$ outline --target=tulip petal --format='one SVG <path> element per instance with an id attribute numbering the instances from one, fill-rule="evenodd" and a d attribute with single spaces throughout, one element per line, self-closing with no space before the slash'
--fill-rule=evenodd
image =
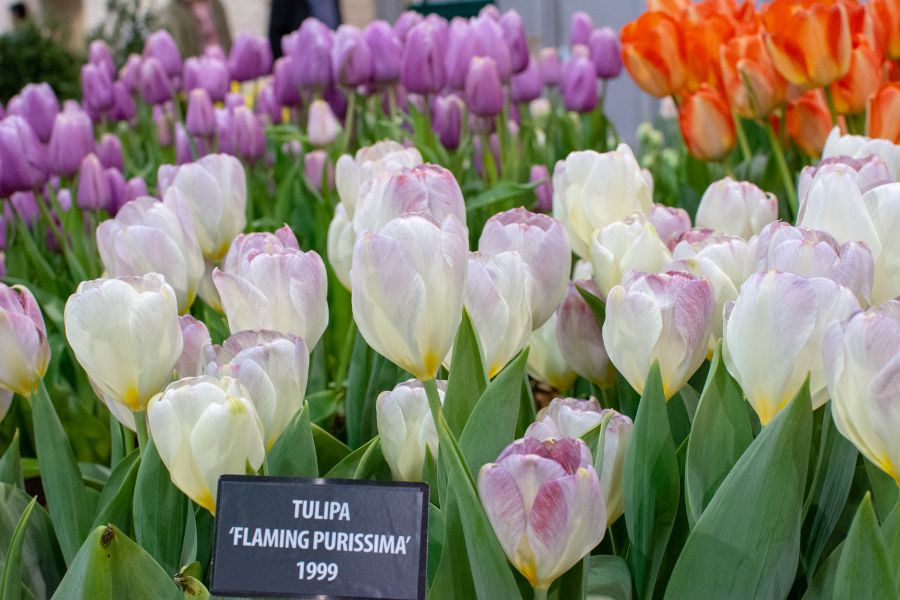
<path id="1" fill-rule="evenodd" d="M 478 483 L 479 494 L 484 504 L 486 512 L 493 528 L 508 558 L 516 565 L 516 550 L 526 530 L 526 507 L 515 477 L 503 466 L 495 464 L 486 464 L 480 471 Z"/>

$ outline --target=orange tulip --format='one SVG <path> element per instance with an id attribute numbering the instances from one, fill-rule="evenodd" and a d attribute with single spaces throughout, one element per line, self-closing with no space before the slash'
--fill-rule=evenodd
<path id="1" fill-rule="evenodd" d="M 836 111 L 840 114 L 854 114 L 864 112 L 869 96 L 879 88 L 882 80 L 882 59 L 881 54 L 872 48 L 864 36 L 858 35 L 852 52 L 850 69 L 846 75 L 830 86 Z"/>
<path id="2" fill-rule="evenodd" d="M 722 48 L 720 58 L 724 89 L 731 105 L 740 116 L 747 118 L 763 118 L 785 100 L 787 83 L 775 68 L 764 42 L 761 34 L 734 37 Z"/>
<path id="3" fill-rule="evenodd" d="M 654 12 L 664 12 L 675 18 L 680 18 L 683 11 L 690 7 L 690 0 L 647 0 L 647 11 Z"/>
<path id="4" fill-rule="evenodd" d="M 878 17 L 877 21 L 882 24 L 885 29 L 886 44 L 885 48 L 885 52 L 888 57 L 893 60 L 900 59 L 900 0 L 870 0 L 870 5 Z"/>
<path id="5" fill-rule="evenodd" d="M 791 83 L 809 88 L 825 86 L 843 77 L 850 68 L 851 47 L 851 35 L 846 6 L 840 3 L 828 4 L 814 0 L 774 0 L 766 9 L 761 18 L 766 31 L 766 42 L 776 68 Z"/>
<path id="6" fill-rule="evenodd" d="M 694 93 L 687 96 L 679 109 L 679 123 L 681 132 L 688 150 L 693 156 L 701 160 L 716 160 L 722 158 L 735 146 L 736 140 L 735 126 L 728 105 L 720 92 L 714 88 L 704 84 Z"/>
<path id="7" fill-rule="evenodd" d="M 668 14 L 661 12 L 646 12 L 636 20 L 623 26 L 620 37 L 623 61 L 628 71 L 639 87 L 650 94 L 659 97 L 669 96 L 681 89 L 686 81 L 686 55 L 683 34 L 677 21 Z"/>
<path id="8" fill-rule="evenodd" d="M 846 7 L 851 34 L 851 39 L 855 41 L 857 35 L 865 37 L 870 47 L 881 55 L 883 54 L 887 43 L 887 32 L 888 22 L 882 20 L 871 3 L 862 4 L 854 0 L 837 0 Z"/>
<path id="9" fill-rule="evenodd" d="M 824 97 L 824 93 L 820 90 L 810 90 L 799 97 L 789 102 L 786 113 L 786 127 L 789 135 L 804 153 L 814 158 L 820 156 L 832 126 L 832 120 Z"/>
<path id="10" fill-rule="evenodd" d="M 868 105 L 867 132 L 870 137 L 886 139 L 895 144 L 900 144 L 900 82 L 893 82 L 882 85 L 875 94 L 870 97 Z"/>
<path id="11" fill-rule="evenodd" d="M 719 57 L 721 47 L 734 36 L 734 27 L 731 19 L 719 14 L 713 14 L 699 21 L 682 21 L 682 27 L 687 55 L 690 59 L 686 62 L 688 77 L 686 83 L 687 91 L 696 91 L 703 83 L 722 89 L 722 76 Z"/>

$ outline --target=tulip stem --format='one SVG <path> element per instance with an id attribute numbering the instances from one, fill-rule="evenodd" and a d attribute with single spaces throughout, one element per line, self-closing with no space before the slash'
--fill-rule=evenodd
<path id="1" fill-rule="evenodd" d="M 548 597 L 548 588 L 539 588 L 535 587 L 533 596 L 534 600 L 546 600 Z"/>
<path id="2" fill-rule="evenodd" d="M 138 441 L 139 447 L 141 451 L 146 447 L 148 440 L 148 430 L 146 420 L 146 410 L 141 410 L 139 411 L 134 411 L 134 416 Z"/>
<path id="3" fill-rule="evenodd" d="M 745 130 L 744 129 L 742 121 L 739 115 L 732 109 L 732 115 L 743 160 L 747 162 L 751 160 L 752 156 Z"/>
<path id="4" fill-rule="evenodd" d="M 837 113 L 833 96 L 830 86 L 825 86 L 824 89 L 827 104 L 833 126 L 838 126 L 837 117 Z"/>
<path id="5" fill-rule="evenodd" d="M 342 389 L 345 385 L 345 381 L 352 355 L 353 348 L 357 332 L 356 321 L 351 319 L 347 329 L 346 336 L 341 350 L 340 361 L 335 376 L 334 384 L 338 389 Z"/>
<path id="6" fill-rule="evenodd" d="M 766 122 L 765 127 L 766 131 L 786 193 L 790 219 L 794 218 L 798 211 L 798 202 L 794 182 L 786 162 L 783 151 L 771 123 Z"/>

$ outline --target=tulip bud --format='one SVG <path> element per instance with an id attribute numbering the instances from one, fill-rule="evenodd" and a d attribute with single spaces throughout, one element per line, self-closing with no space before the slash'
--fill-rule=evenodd
<path id="1" fill-rule="evenodd" d="M 434 97 L 433 106 L 433 119 L 432 124 L 439 137 L 442 145 L 449 150 L 454 150 L 459 147 L 461 135 L 462 121 L 462 116 L 466 105 L 459 96 L 452 94 Z"/>
<path id="2" fill-rule="evenodd" d="M 621 220 L 636 212 L 647 213 L 652 205 L 652 192 L 630 148 L 623 143 L 615 150 L 601 154 L 590 150 L 570 153 L 565 160 L 557 162 L 553 177 L 553 215 L 566 226 L 573 251 L 580 257 L 589 259 L 592 233 L 613 222 Z"/>
<path id="3" fill-rule="evenodd" d="M 191 91 L 188 98 L 188 105 L 186 119 L 187 131 L 194 136 L 208 138 L 213 136 L 216 130 L 216 126 L 213 103 L 207 92 L 202 88 L 198 88 Z"/>
<path id="4" fill-rule="evenodd" d="M 579 44 L 587 45 L 594 28 L 593 22 L 590 15 L 582 11 L 575 11 L 572 15 L 570 25 L 570 33 L 569 44 L 572 46 Z"/>
<path id="5" fill-rule="evenodd" d="M 563 356 L 559 345 L 556 333 L 557 327 L 557 313 L 553 313 L 543 325 L 533 331 L 529 342 L 530 348 L 527 363 L 528 374 L 534 379 L 551 387 L 560 392 L 569 390 L 577 378 L 577 374 L 571 368 Z"/>
<path id="6" fill-rule="evenodd" d="M 96 113 L 101 113 L 112 107 L 113 101 L 113 80 L 109 72 L 101 66 L 89 63 L 82 66 L 81 71 L 82 96 L 85 108 Z"/>
<path id="7" fill-rule="evenodd" d="M 234 334 L 226 340 L 222 346 L 209 349 L 215 361 L 207 367 L 207 374 L 215 374 L 219 377 L 233 377 L 241 383 L 247 391 L 263 426 L 265 448 L 270 449 L 297 412 L 301 410 L 305 396 L 309 364 L 309 352 L 303 340 L 294 336 L 281 334 L 273 331 L 243 331 Z"/>
<path id="8" fill-rule="evenodd" d="M 733 305 L 726 306 L 723 355 L 728 370 L 740 385 L 763 425 L 768 424 L 799 391 L 808 375 L 814 408 L 820 406 L 828 399 L 822 355 L 822 342 L 825 329 L 832 321 L 846 318 L 859 308 L 858 302 L 848 289 L 824 278 L 806 278 L 789 273 L 772 272 L 756 273 L 747 279 Z"/>
<path id="9" fill-rule="evenodd" d="M 597 77 L 607 79 L 618 77 L 622 69 L 621 51 L 616 33 L 608 27 L 603 27 L 592 32 L 587 43 L 590 50 L 590 58 L 594 65 Z"/>
<path id="10" fill-rule="evenodd" d="M 124 64 L 119 71 L 119 79 L 130 93 L 134 93 L 138 89 L 140 77 L 140 69 L 142 61 L 142 56 L 135 54 L 130 54 Z"/>
<path id="11" fill-rule="evenodd" d="M 45 374 L 50 358 L 50 352 L 45 324 L 38 304 L 31 292 L 25 287 L 20 285 L 10 286 L 0 283 L 0 367 L 0 390 L 10 391 L 25 397 L 30 396 Z M 0 412 L 5 414 L 10 399 L 0 392 Z"/>
<path id="12" fill-rule="evenodd" d="M 499 78 L 504 82 L 508 81 L 512 73 L 512 62 L 510 48 L 504 38 L 503 28 L 498 21 L 488 16 L 480 16 L 470 20 L 470 34 L 475 38 L 475 56 L 479 56 L 492 58 L 495 62 Z"/>
<path id="13" fill-rule="evenodd" d="M 340 25 L 335 34 L 331 57 L 334 76 L 338 84 L 352 88 L 369 83 L 372 79 L 374 70 L 373 57 L 372 52 L 360 29 L 351 25 Z"/>
<path id="14" fill-rule="evenodd" d="M 690 217 L 686 210 L 680 208 L 667 206 L 660 204 L 654 204 L 647 216 L 648 222 L 653 225 L 661 241 L 671 250 L 675 247 L 677 238 L 692 228 Z"/>
<path id="15" fill-rule="evenodd" d="M 446 78 L 443 56 L 439 51 L 435 28 L 427 22 L 421 22 L 413 27 L 409 32 L 403 51 L 403 57 L 401 71 L 401 82 L 408 92 L 419 94 L 431 94 L 440 91 L 444 85 Z"/>
<path id="16" fill-rule="evenodd" d="M 180 122 L 175 123 L 175 161 L 177 165 L 183 165 L 192 162 L 194 158 L 194 153 L 191 144 L 191 139 L 184 125 Z"/>
<path id="17" fill-rule="evenodd" d="M 643 215 L 637 213 L 624 221 L 614 222 L 602 229 L 596 230 L 592 238 L 591 256 L 594 278 L 602 295 L 606 296 L 614 286 L 618 285 L 629 271 L 640 271 L 652 273 L 658 273 L 673 259 L 666 246 L 660 239 L 653 225 L 649 223 Z"/>
<path id="18" fill-rule="evenodd" d="M 163 107 L 163 105 L 154 105 L 152 115 L 156 128 L 156 133 L 157 143 L 161 146 L 165 147 L 172 146 L 174 142 L 173 137 L 173 117 L 170 110 Z M 224 143 L 220 139 L 220 146 Z"/>
<path id="19" fill-rule="evenodd" d="M 538 212 L 547 213 L 552 212 L 552 198 L 553 192 L 551 184 L 550 172 L 546 165 L 540 164 L 536 164 L 531 166 L 529 183 L 538 184 L 535 189 L 536 203 L 535 208 Z"/>
<path id="20" fill-rule="evenodd" d="M 188 216 L 150 197 L 143 197 L 129 203 L 112 219 L 102 222 L 96 232 L 98 248 L 105 270 L 111 277 L 137 276 L 152 272 L 161 273 L 175 292 L 180 312 L 186 313 L 192 304 L 205 267 L 202 254 Z"/>
<path id="21" fill-rule="evenodd" d="M 128 186 L 121 171 L 115 168 L 105 168 L 104 173 L 110 188 L 110 202 L 107 210 L 111 216 L 115 216 L 128 200 Z"/>
<path id="22" fill-rule="evenodd" d="M 304 154 L 304 171 L 306 179 L 310 186 L 321 193 L 324 184 L 330 187 L 334 185 L 334 170 L 332 165 L 325 150 L 315 150 Z"/>
<path id="23" fill-rule="evenodd" d="M 373 63 L 372 78 L 375 83 L 391 83 L 397 81 L 400 76 L 403 49 L 400 39 L 388 23 L 382 20 L 378 20 L 368 23 L 363 32 L 364 40 L 370 49 Z"/>
<path id="24" fill-rule="evenodd" d="M 160 274 L 152 273 L 143 276 L 83 281 L 66 303 L 64 317 L 66 337 L 75 357 L 102 394 L 134 411 L 145 409 L 150 398 L 164 388 L 171 379 L 173 368 L 182 351 L 183 343 L 177 317 L 177 303 L 175 293 Z"/>
<path id="25" fill-rule="evenodd" d="M 47 154 L 34 132 L 25 120 L 17 115 L 9 115 L 0 122 L 0 197 L 5 197 L 16 191 L 30 191 L 42 185 L 46 179 Z"/>
<path id="26" fill-rule="evenodd" d="M 296 74 L 296 70 L 292 63 L 293 59 L 288 56 L 284 56 L 275 61 L 273 83 L 273 90 L 275 101 L 282 106 L 291 107 L 297 107 L 301 105 L 300 89 L 300 85 Z"/>
<path id="27" fill-rule="evenodd" d="M 210 334 L 206 325 L 202 322 L 189 315 L 183 315 L 178 318 L 183 344 L 182 352 L 175 365 L 176 379 L 182 379 L 186 377 L 194 377 L 202 375 L 205 369 L 205 352 L 207 347 L 212 345 Z"/>
<path id="28" fill-rule="evenodd" d="M 544 86 L 550 87 L 554 87 L 558 85 L 561 79 L 561 69 L 559 61 L 558 53 L 556 48 L 542 48 L 538 55 L 538 67 L 541 80 Z"/>
<path id="29" fill-rule="evenodd" d="M 579 375 L 601 388 L 608 387 L 614 383 L 615 373 L 603 344 L 601 328 L 596 316 L 579 291 L 579 286 L 598 297 L 603 298 L 595 283 L 589 279 L 569 282 L 567 294 L 557 311 L 556 328 L 556 338 L 562 356 L 568 365 Z"/>
<path id="30" fill-rule="evenodd" d="M 336 205 L 333 218 L 329 227 L 327 238 L 327 258 L 337 278 L 346 289 L 350 290 L 350 274 L 353 251 L 356 240 L 356 234 L 352 221 L 348 218 L 343 201 Z"/>
<path id="31" fill-rule="evenodd" d="M 763 34 L 759 34 L 736 36 L 726 43 L 721 52 L 721 65 L 723 84 L 731 107 L 743 118 L 765 118 L 780 104 L 784 101 L 787 91 L 787 83 L 777 71 L 765 46 Z"/>
<path id="32" fill-rule="evenodd" d="M 114 168 L 120 171 L 124 171 L 124 162 L 122 154 L 122 148 L 120 139 L 115 134 L 109 133 L 104 133 L 96 148 L 96 153 L 104 168 Z"/>
<path id="33" fill-rule="evenodd" d="M 804 153 L 813 158 L 819 157 L 827 140 L 828 133 L 832 123 L 830 113 L 821 90 L 814 89 L 789 102 L 786 112 L 785 123 L 789 135 Z"/>
<path id="34" fill-rule="evenodd" d="M 366 194 L 373 181 L 383 173 L 392 173 L 422 164 L 422 156 L 416 148 L 407 148 L 395 141 L 385 140 L 369 146 L 360 148 L 354 157 L 347 155 L 341 156 L 336 163 L 335 181 L 337 190 L 348 216 L 352 219 L 360 198 Z"/>
<path id="35" fill-rule="evenodd" d="M 469 108 L 474 114 L 484 117 L 494 117 L 500 114 L 503 108 L 504 100 L 503 90 L 494 60 L 488 57 L 473 57 L 466 79 L 465 90 L 466 102 Z"/>
<path id="36" fill-rule="evenodd" d="M 822 153 L 823 159 L 840 156 L 848 156 L 854 158 L 863 158 L 874 155 L 880 157 L 887 165 L 894 180 L 900 180 L 900 146 L 885 140 L 854 135 L 841 135 L 839 128 L 835 126 L 828 136 Z"/>
<path id="37" fill-rule="evenodd" d="M 721 159 L 735 147 L 736 135 L 734 123 L 730 110 L 720 92 L 704 84 L 697 91 L 686 98 L 679 109 L 679 126 L 687 148 L 694 157 L 704 161 Z"/>
<path id="38" fill-rule="evenodd" d="M 145 180 L 139 176 L 135 176 L 127 181 L 128 192 L 127 193 L 127 202 L 143 196 L 148 196 L 148 190 Z"/>
<path id="39" fill-rule="evenodd" d="M 250 108 L 245 106 L 241 106 L 234 109 L 232 119 L 234 152 L 249 163 L 255 162 L 261 158 L 265 152 L 265 135 L 262 124 Z M 310 130 L 311 141 L 314 134 Z"/>
<path id="40" fill-rule="evenodd" d="M 228 57 L 228 69 L 231 79 L 240 82 L 253 80 L 269 73 L 272 66 L 272 56 L 271 47 L 267 39 L 255 35 L 247 32 L 242 32 L 237 35 Z"/>
<path id="41" fill-rule="evenodd" d="M 566 63 L 563 71 L 562 88 L 566 110 L 584 113 L 593 111 L 597 107 L 598 99 L 596 76 L 594 66 L 588 58 L 576 56 Z"/>
<path id="42" fill-rule="evenodd" d="M 516 10 L 512 9 L 503 13 L 498 22 L 502 28 L 503 38 L 509 48 L 511 72 L 514 75 L 520 73 L 525 70 L 529 62 L 529 50 L 527 38 L 522 18 Z"/>
<path id="43" fill-rule="evenodd" d="M 868 98 L 878 90 L 882 79 L 882 67 L 883 57 L 881 53 L 870 45 L 862 35 L 858 35 L 854 41 L 849 70 L 842 78 L 834 82 L 830 87 L 832 93 L 835 109 L 838 114 L 856 114 L 866 111 L 866 105 Z M 871 126 L 866 129 L 872 137 L 886 137 L 873 132 Z"/>
<path id="44" fill-rule="evenodd" d="M 687 81 L 688 75 L 687 63 L 688 59 L 683 30 L 678 20 L 668 14 L 658 11 L 650 11 L 644 13 L 636 20 L 625 25 L 621 32 L 622 56 L 625 67 L 640 88 L 651 95 L 661 98 L 680 92 Z"/>
<path id="45" fill-rule="evenodd" d="M 569 438 L 542 442 L 529 437 L 514 442 L 501 453 L 496 462 L 484 465 L 480 471 L 478 481 L 479 494 L 494 531 L 510 562 L 535 588 L 545 590 L 559 577 L 591 551 L 603 538 L 607 519 L 603 493 L 587 447 L 581 440 Z"/>
<path id="46" fill-rule="evenodd" d="M 747 240 L 760 232 L 768 224 L 776 220 L 778 208 L 777 200 L 773 194 L 765 192 L 750 182 L 740 182 L 727 177 L 710 185 L 702 196 L 696 215 L 696 227 L 713 229 L 718 232 L 739 236 Z"/>
<path id="47" fill-rule="evenodd" d="M 80 110 L 69 111 L 65 110 L 56 116 L 48 147 L 50 167 L 55 174 L 66 177 L 74 175 L 77 171 L 82 161 L 94 148 L 94 141 L 93 126 L 87 114 Z"/>
<path id="48" fill-rule="evenodd" d="M 245 174 L 240 161 L 232 156 L 216 154 L 206 156 L 196 162 L 179 168 L 169 188 L 160 191 L 164 194 L 164 203 L 178 212 L 183 211 L 190 215 L 202 251 L 206 259 L 213 262 L 217 261 L 225 255 L 232 241 L 245 228 L 247 193 Z"/>
<path id="49" fill-rule="evenodd" d="M 711 283 L 684 272 L 673 272 L 662 274 L 631 272 L 623 279 L 622 284 L 611 289 L 606 304 L 606 318 L 603 325 L 603 338 L 606 349 L 613 364 L 635 390 L 641 394 L 654 361 L 659 363 L 664 395 L 667 400 L 680 390 L 704 361 L 713 319 L 714 295 Z"/>
<path id="50" fill-rule="evenodd" d="M 27 84 L 20 93 L 21 103 L 20 114 L 29 124 L 41 142 L 45 143 L 49 141 L 54 123 L 59 110 L 59 102 L 52 88 L 46 83 L 39 84 Z"/>
<path id="51" fill-rule="evenodd" d="M 311 104 L 309 110 L 307 133 L 310 143 L 316 146 L 326 146 L 332 143 L 341 132 L 342 128 L 327 102 L 320 99 L 315 99 Z"/>
<path id="52" fill-rule="evenodd" d="M 228 92 L 230 82 L 228 68 L 224 60 L 210 57 L 201 57 L 198 59 L 198 71 L 195 85 L 189 88 L 186 81 L 184 87 L 187 91 L 196 87 L 201 87 L 206 90 L 212 100 L 216 102 L 224 100 Z"/>
<path id="53" fill-rule="evenodd" d="M 309 87 L 317 90 L 321 90 L 328 87 L 332 82 L 331 61 L 330 55 L 333 43 L 333 34 L 329 28 L 315 18 L 307 18 L 303 22 L 295 37 L 285 50 L 285 54 L 292 58 L 292 63 L 297 70 L 297 80 L 300 86 L 304 88 Z"/>
<path id="54" fill-rule="evenodd" d="M 412 379 L 397 385 L 390 391 L 380 392 L 376 402 L 376 417 L 383 455 L 391 470 L 394 480 L 401 481 L 422 481 L 427 450 L 436 461 L 438 454 L 439 440 L 424 388 L 418 380 Z M 437 381 L 439 400 L 443 404 L 447 381 Z"/>
<path id="55" fill-rule="evenodd" d="M 164 30 L 159 30 L 152 33 L 146 38 L 143 53 L 145 61 L 152 59 L 158 61 L 169 77 L 176 77 L 180 75 L 182 69 L 181 56 L 174 39 L 168 31 Z"/>
<path id="56" fill-rule="evenodd" d="M 96 155 L 92 153 L 86 156 L 82 162 L 78 173 L 77 203 L 79 207 L 85 210 L 92 210 L 109 209 L 111 204 L 111 190 L 102 165 Z"/>
<path id="57" fill-rule="evenodd" d="M 140 90 L 146 102 L 156 105 L 164 103 L 172 99 L 172 83 L 163 66 L 159 61 L 154 58 L 150 57 L 144 59 L 141 64 L 140 71 Z"/>
<path id="58" fill-rule="evenodd" d="M 88 62 L 102 67 L 107 70 L 113 79 L 116 75 L 115 63 L 110 49 L 106 42 L 100 38 L 91 42 L 88 49 Z"/>
<path id="59" fill-rule="evenodd" d="M 894 408 L 897 397 L 893 390 L 896 357 L 900 351 L 900 303 L 893 300 L 864 312 L 858 312 L 841 322 L 832 322 L 824 336 L 824 372 L 827 379 L 828 392 L 832 402 L 832 414 L 838 430 L 868 459 L 896 481 L 900 481 L 900 450 L 898 446 L 896 414 Z"/>
<path id="60" fill-rule="evenodd" d="M 458 17 L 451 21 L 448 32 L 448 42 L 447 51 L 444 57 L 447 85 L 454 90 L 463 90 L 466 78 L 472 58 L 477 54 L 477 40 L 472 32 L 468 20 Z"/>
<path id="61" fill-rule="evenodd" d="M 425 19 L 420 13 L 411 10 L 407 10 L 402 12 L 395 22 L 393 28 L 394 32 L 403 43 L 405 43 L 412 28 Z"/>
<path id="62" fill-rule="evenodd" d="M 900 84 L 893 82 L 884 84 L 872 95 L 868 99 L 867 124 L 867 132 L 871 137 L 885 139 L 895 144 L 900 143 L 900 125 L 898 121 L 900 117 Z"/>
<path id="63" fill-rule="evenodd" d="M 523 71 L 513 76 L 511 80 L 510 93 L 512 102 L 517 103 L 530 102 L 540 96 L 542 89 L 542 83 L 536 59 L 531 59 Z"/>
<path id="64" fill-rule="evenodd" d="M 220 476 L 226 474 L 246 474 L 248 466 L 255 471 L 260 468 L 264 459 L 263 426 L 245 388 L 235 379 L 228 377 L 219 378 L 205 376 L 184 379 L 169 385 L 164 392 L 153 398 L 147 409 L 149 431 L 161 459 L 169 471 L 172 482 L 193 501 L 215 515 L 216 505 L 215 496 Z"/>
<path id="65" fill-rule="evenodd" d="M 468 238 L 465 225 L 453 216 L 448 216 L 439 224 L 429 217 L 405 216 L 391 221 L 378 231 L 365 233 L 358 239 L 354 248 L 351 273 L 353 314 L 363 338 L 373 349 L 422 380 L 434 378 L 441 361 L 448 353 L 460 322 L 466 283 Z"/>
<path id="66" fill-rule="evenodd" d="M 14 216 L 24 222 L 27 227 L 34 227 L 40 214 L 40 210 L 35 197 L 34 192 L 29 191 L 27 192 L 17 192 L 10 195 L 9 202 L 4 211 L 9 213 L 10 219 Z"/>

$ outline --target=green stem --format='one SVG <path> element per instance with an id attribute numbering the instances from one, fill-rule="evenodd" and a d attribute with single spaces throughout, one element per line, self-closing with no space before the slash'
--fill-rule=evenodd
<path id="1" fill-rule="evenodd" d="M 786 162 L 783 151 L 770 122 L 766 121 L 765 126 L 766 131 L 781 178 L 786 191 L 789 211 L 789 217 L 792 221 L 798 210 L 798 201 L 794 181 Z"/>
<path id="2" fill-rule="evenodd" d="M 341 154 L 347 153 L 350 143 L 351 137 L 351 133 L 354 123 L 354 117 L 356 106 L 356 102 L 357 96 L 356 92 L 352 92 L 349 96 L 348 101 L 347 110 L 345 118 L 344 131 L 344 136 L 342 142 Z"/>
<path id="3" fill-rule="evenodd" d="M 741 150 L 742 157 L 745 162 L 749 161 L 752 157 L 747 137 L 740 116 L 732 109 L 732 115 L 737 135 L 739 146 Z"/>
<path id="4" fill-rule="evenodd" d="M 339 389 L 344 387 L 347 374 L 352 355 L 353 348 L 356 337 L 357 330 L 356 321 L 351 319 L 348 325 L 345 340 L 341 351 L 340 360 L 334 381 L 335 384 Z"/>
<path id="5" fill-rule="evenodd" d="M 837 125 L 837 113 L 832 92 L 830 86 L 825 86 L 824 89 L 827 104 L 831 118 L 833 127 Z"/>
<path id="6" fill-rule="evenodd" d="M 148 440 L 148 432 L 146 418 L 146 410 L 141 410 L 139 411 L 134 411 L 134 415 L 138 441 L 141 451 L 146 447 Z"/>
<path id="7" fill-rule="evenodd" d="M 496 164 L 491 147 L 489 136 L 486 134 L 481 134 L 481 141 L 482 153 L 483 175 L 488 186 L 496 184 L 498 178 L 498 173 Z"/>
<path id="8" fill-rule="evenodd" d="M 548 588 L 539 588 L 535 587 L 533 596 L 534 600 L 547 600 L 548 596 Z"/>

